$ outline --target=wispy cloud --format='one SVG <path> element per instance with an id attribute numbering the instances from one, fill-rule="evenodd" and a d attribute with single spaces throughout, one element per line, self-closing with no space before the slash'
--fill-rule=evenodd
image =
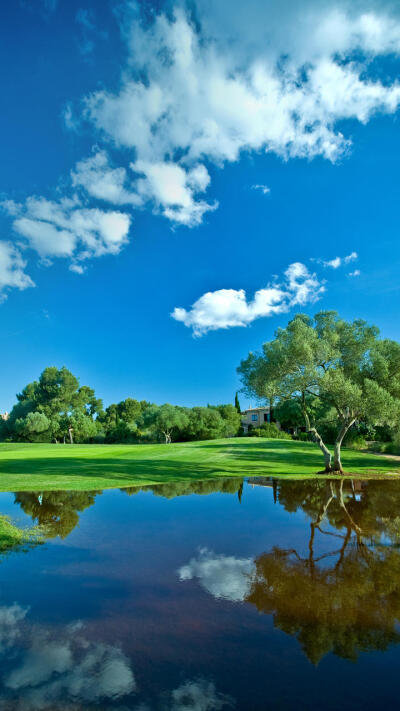
<path id="1" fill-rule="evenodd" d="M 95 21 L 94 13 L 90 10 L 86 8 L 79 8 L 75 17 L 77 23 L 81 31 L 81 36 L 78 47 L 80 52 L 84 57 L 89 57 L 95 48 L 95 43 L 97 39 L 107 39 L 108 33 L 97 28 Z"/>
<path id="2" fill-rule="evenodd" d="M 265 196 L 271 192 L 270 188 L 266 185 L 262 184 L 254 184 L 256 185 L 252 185 L 252 189 L 261 191 Z"/>
<path id="3" fill-rule="evenodd" d="M 352 277 L 356 277 L 360 276 L 361 273 L 359 269 L 358 269 L 354 270 L 355 271 L 349 273 L 349 276 Z"/>
<path id="4" fill-rule="evenodd" d="M 325 290 L 323 282 L 318 279 L 315 273 L 311 273 L 303 263 L 295 262 L 287 268 L 280 283 L 272 283 L 254 293 L 254 298 L 248 301 L 245 290 L 223 289 L 203 294 L 192 306 L 189 310 L 177 306 L 171 314 L 172 318 L 183 323 L 187 327 L 192 328 L 194 336 L 201 336 L 210 331 L 248 325 L 258 318 L 267 317 L 288 311 L 296 305 L 303 305 L 317 301 Z"/>

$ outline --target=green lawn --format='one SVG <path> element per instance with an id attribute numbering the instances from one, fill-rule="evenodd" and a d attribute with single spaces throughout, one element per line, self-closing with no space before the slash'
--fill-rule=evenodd
<path id="1" fill-rule="evenodd" d="M 0 444 L 0 491 L 80 489 L 89 490 L 204 479 L 232 476 L 270 476 L 299 478 L 314 477 L 322 467 L 322 457 L 314 444 L 287 440 L 271 440 L 251 438 L 236 438 L 219 440 L 161 445 L 94 445 Z M 343 462 L 347 475 L 370 477 L 400 474 L 400 461 L 344 449 Z"/>

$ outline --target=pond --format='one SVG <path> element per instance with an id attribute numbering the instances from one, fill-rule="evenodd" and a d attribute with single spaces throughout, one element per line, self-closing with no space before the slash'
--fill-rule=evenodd
<path id="1" fill-rule="evenodd" d="M 268 479 L 232 479 L 165 485 L 152 488 L 83 492 L 12 493 L 0 495 L 0 510 L 22 526 L 40 523 L 45 527 L 45 543 L 2 554 L 0 569 L 0 710 L 26 711 L 45 710 L 191 711 L 289 709 L 373 709 L 398 706 L 400 653 L 400 481 L 288 481 Z"/>

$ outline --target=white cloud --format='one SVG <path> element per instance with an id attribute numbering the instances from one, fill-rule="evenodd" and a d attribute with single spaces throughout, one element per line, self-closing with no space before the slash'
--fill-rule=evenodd
<path id="1" fill-rule="evenodd" d="M 93 156 L 77 163 L 75 169 L 71 174 L 73 187 L 83 187 L 91 197 L 118 205 L 130 204 L 139 206 L 142 202 L 140 196 L 125 187 L 127 179 L 127 171 L 124 167 L 114 168 L 110 166 L 107 154 L 104 150 L 98 150 Z"/>
<path id="2" fill-rule="evenodd" d="M 261 184 L 256 184 L 252 186 L 252 189 L 259 190 L 265 195 L 269 194 L 271 192 L 269 187 L 267 185 Z"/>
<path id="3" fill-rule="evenodd" d="M 169 0 L 166 13 L 153 14 L 151 21 L 140 3 L 126 3 L 120 17 L 127 53 L 118 90 L 113 92 L 104 85 L 85 97 L 80 107 L 67 103 L 63 114 L 67 127 L 76 131 L 78 121 L 85 121 L 97 150 L 91 157 L 79 161 L 71 172 L 71 185 L 65 189 L 72 205 L 31 197 L 15 216 L 8 209 L 15 228 L 42 257 L 61 256 L 76 260 L 119 251 L 126 243 L 131 216 L 117 211 L 107 213 L 91 200 L 134 209 L 150 209 L 175 225 L 196 226 L 219 204 L 205 195 L 210 186 L 211 166 L 239 160 L 244 153 L 271 152 L 285 160 L 295 157 L 311 159 L 318 156 L 335 162 L 350 150 L 346 119 L 365 123 L 379 113 L 394 114 L 400 105 L 400 84 L 388 66 L 382 81 L 373 60 L 391 55 L 400 56 L 400 8 L 389 0 L 371 0 L 367 5 L 349 0 L 304 0 L 303 4 L 287 0 L 235 2 L 228 0 L 183 0 L 175 5 Z M 98 33 L 89 11 L 80 9 L 76 21 L 85 32 Z M 51 204 L 55 218 L 34 216 L 34 201 Z M 325 264 L 336 269 L 346 258 L 336 257 Z M 253 186 L 268 195 L 268 185 Z M 88 52 L 92 47 L 92 38 L 86 35 Z M 113 151 L 112 164 L 105 147 Z"/>
<path id="4" fill-rule="evenodd" d="M 86 267 L 80 264 L 73 263 L 69 266 L 69 270 L 77 274 L 81 275 L 85 273 L 86 269 Z"/>
<path id="5" fill-rule="evenodd" d="M 2 658 L 1 675 L 2 693 L 0 699 L 0 709 L 7 711 L 49 711 L 54 709 L 103 708 L 127 708 L 125 700 L 131 701 L 130 696 L 138 691 L 137 684 L 128 659 L 118 646 L 86 638 L 84 624 L 79 622 L 57 627 L 56 632 L 43 626 L 30 624 L 27 614 L 29 609 L 16 604 L 0 607 L 0 654 Z M 158 707 L 174 711 L 217 711 L 225 707 L 234 705 L 231 697 L 220 693 L 213 682 L 201 678 L 185 680 L 176 688 L 171 691 L 165 689 L 160 695 Z M 134 708 L 151 711 L 146 701 L 135 704 Z"/>
<path id="6" fill-rule="evenodd" d="M 27 711 L 37 711 L 54 708 L 60 704 L 74 704 L 78 700 L 85 705 L 100 704 L 129 694 L 136 689 L 136 682 L 127 658 L 118 647 L 102 643 L 87 640 L 83 633 L 83 625 L 79 623 L 58 629 L 56 640 L 46 629 L 27 625 L 24 628 L 24 643 L 19 645 L 18 640 L 21 635 L 21 625 L 25 618 L 27 610 L 16 604 L 8 608 L 0 608 L 0 640 L 4 636 L 4 643 L 0 648 L 0 652 L 8 655 L 8 665 L 3 665 L 2 682 L 3 694 L 0 703 L 1 708 L 12 708 Z M 7 654 L 12 646 L 12 655 Z"/>
<path id="7" fill-rule="evenodd" d="M 353 252 L 344 258 L 344 263 L 347 264 L 357 260 L 358 259 L 358 255 L 354 250 Z"/>
<path id="8" fill-rule="evenodd" d="M 15 644 L 20 634 L 20 625 L 27 613 L 29 608 L 25 608 L 16 603 L 9 606 L 0 606 L 0 653 L 4 653 Z"/>
<path id="9" fill-rule="evenodd" d="M 42 198 L 30 197 L 23 205 L 7 202 L 2 205 L 13 218 L 13 230 L 26 239 L 27 245 L 45 259 L 53 257 L 66 257 L 82 260 L 92 257 L 98 257 L 108 254 L 118 254 L 123 246 L 127 243 L 130 224 L 130 218 L 127 214 L 116 211 L 104 211 L 97 208 L 85 208 L 77 198 L 71 199 L 65 198 L 57 202 Z"/>
<path id="10" fill-rule="evenodd" d="M 10 288 L 17 288 L 21 290 L 35 286 L 30 276 L 25 272 L 26 262 L 22 257 L 20 252 L 14 245 L 9 242 L 0 241 L 0 301 L 6 299 L 6 291 Z"/>
<path id="11" fill-rule="evenodd" d="M 304 264 L 296 262 L 290 265 L 284 274 L 284 278 L 281 284 L 273 284 L 257 291 L 252 300 L 248 301 L 244 290 L 223 289 L 203 294 L 192 306 L 190 310 L 176 307 L 171 315 L 175 320 L 183 322 L 186 327 L 192 327 L 194 336 L 200 336 L 211 330 L 225 329 L 237 326 L 246 326 L 258 318 L 271 316 L 275 314 L 286 312 L 295 305 L 302 305 L 315 302 L 321 296 L 325 289 L 315 274 L 310 273 Z"/>
<path id="12" fill-rule="evenodd" d="M 340 257 L 338 256 L 332 259 L 327 261 L 323 261 L 323 265 L 326 267 L 330 267 L 334 269 L 338 268 L 344 264 L 346 265 L 358 259 L 358 254 L 354 251 L 348 255 L 344 257 Z M 320 259 L 316 261 L 321 261 Z"/>
<path id="13" fill-rule="evenodd" d="M 254 563 L 251 558 L 236 558 L 232 556 L 218 555 L 207 549 L 201 549 L 197 557 L 191 559 L 187 565 L 181 567 L 178 572 L 181 581 L 197 579 L 203 588 L 217 598 L 221 598 L 236 602 L 244 600 L 249 594 L 255 569 Z"/>
<path id="14" fill-rule="evenodd" d="M 179 687 L 172 692 L 172 702 L 170 707 L 171 711 L 218 711 L 227 706 L 233 706 L 233 700 L 229 697 L 218 693 L 213 682 L 202 679 L 194 681 L 186 681 Z"/>
<path id="15" fill-rule="evenodd" d="M 172 162 L 152 162 L 140 160 L 130 166 L 135 172 L 144 176 L 137 181 L 136 188 L 143 202 L 149 200 L 154 202 L 164 215 L 173 222 L 191 227 L 201 223 L 204 213 L 217 208 L 217 204 L 208 204 L 205 200 L 195 200 L 195 194 L 204 192 L 210 181 L 208 172 L 204 165 L 195 164 L 190 170 L 186 170 L 181 166 Z"/>
<path id="16" fill-rule="evenodd" d="M 350 2 L 340 8 L 314 2 L 307 2 L 307 10 L 291 2 L 261 4 L 250 1 L 254 11 L 244 12 L 239 3 L 219 2 L 218 7 L 206 0 L 196 2 L 198 25 L 191 24 L 184 9 L 175 9 L 170 17 L 160 14 L 150 23 L 140 24 L 136 13 L 124 26 L 130 55 L 119 93 L 114 94 L 102 89 L 85 98 L 85 116 L 103 136 L 117 147 L 136 151 L 135 165 L 146 174 L 142 192 L 163 206 L 162 213 L 170 219 L 190 225 L 198 224 L 209 207 L 194 194 L 189 195 L 184 174 L 195 164 L 204 166 L 204 161 L 220 164 L 238 160 L 243 151 L 271 151 L 285 158 L 322 156 L 334 161 L 348 149 L 350 143 L 336 128 L 337 121 L 350 118 L 365 122 L 378 112 L 394 113 L 400 102 L 400 87 L 395 81 L 382 83 L 368 75 L 369 60 L 376 55 L 400 52 L 400 23 L 398 17 L 376 10 L 366 13 L 357 11 Z M 178 208 L 168 208 L 169 194 L 164 202 L 166 173 L 172 176 L 171 192 L 177 192 Z M 187 204 L 191 200 L 199 206 L 193 218 L 187 216 L 194 210 Z"/>
<path id="17" fill-rule="evenodd" d="M 355 271 L 349 273 L 350 278 L 351 277 L 355 277 L 360 276 L 361 273 L 359 269 L 358 269 L 354 270 Z"/>
<path id="18" fill-rule="evenodd" d="M 328 261 L 325 261 L 324 264 L 325 267 L 330 267 L 334 269 L 336 269 L 341 266 L 342 262 L 342 259 L 339 257 L 337 257 L 333 259 Z"/>

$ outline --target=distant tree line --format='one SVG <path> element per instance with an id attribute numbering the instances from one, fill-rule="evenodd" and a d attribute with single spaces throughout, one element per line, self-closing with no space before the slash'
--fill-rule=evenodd
<path id="1" fill-rule="evenodd" d="M 48 367 L 43 371 L 38 380 L 28 384 L 17 396 L 17 402 L 13 408 L 8 419 L 0 422 L 0 439 L 4 441 L 72 443 L 136 443 L 202 440 L 236 436 L 241 428 L 241 418 L 237 407 L 230 404 L 189 408 L 166 404 L 160 406 L 147 401 L 128 398 L 104 409 L 102 400 L 96 397 L 94 390 L 87 386 L 80 386 L 79 381 L 67 368 Z"/>

